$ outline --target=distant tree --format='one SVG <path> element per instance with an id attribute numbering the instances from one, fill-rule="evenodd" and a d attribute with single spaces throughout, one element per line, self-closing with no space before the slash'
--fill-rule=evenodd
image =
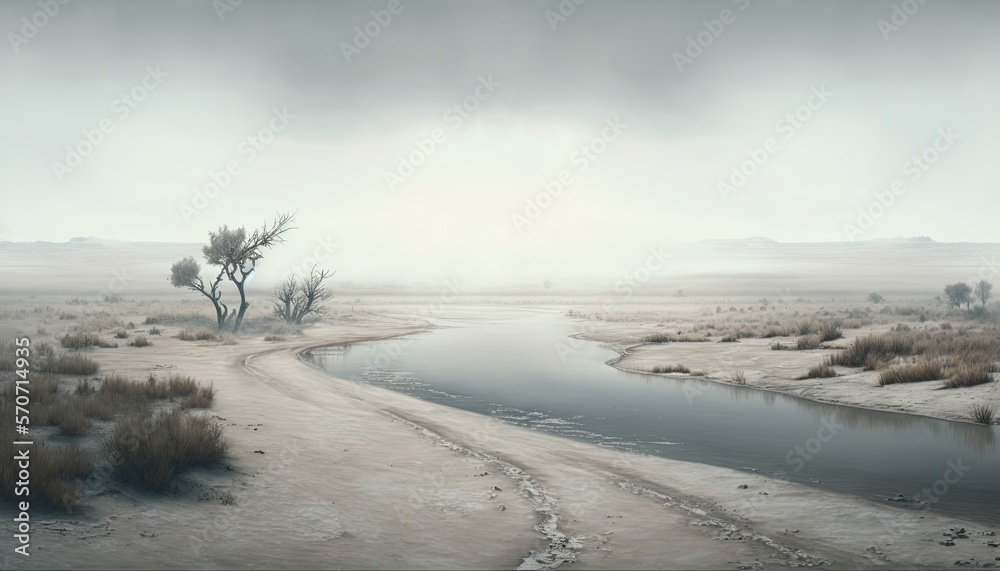
<path id="1" fill-rule="evenodd" d="M 218 288 L 225 274 L 221 271 L 207 289 L 201 276 L 201 267 L 193 257 L 187 257 L 173 264 L 169 280 L 174 287 L 191 289 L 200 293 L 211 301 L 217 314 L 217 325 L 219 332 L 225 327 L 227 320 L 231 316 L 227 305 L 221 302 L 221 293 Z"/>
<path id="2" fill-rule="evenodd" d="M 968 308 L 972 301 L 972 288 L 967 284 L 963 282 L 956 282 L 958 283 L 946 285 L 944 291 L 948 299 L 948 306 L 960 307 L 962 303 L 966 304 Z"/>
<path id="3" fill-rule="evenodd" d="M 984 279 L 979 281 L 975 287 L 974 294 L 981 302 L 984 308 L 988 300 L 993 296 L 991 292 L 994 284 Z"/>
<path id="4" fill-rule="evenodd" d="M 320 316 L 325 312 L 325 308 L 319 304 L 333 295 L 326 288 L 324 281 L 334 273 L 327 270 L 317 271 L 313 265 L 308 276 L 301 281 L 294 275 L 290 277 L 273 291 L 271 298 L 275 315 L 289 324 L 300 325 L 307 316 Z"/>
<path id="5" fill-rule="evenodd" d="M 884 302 L 884 297 L 877 293 L 873 292 L 868 296 L 867 301 L 874 304 L 880 304 Z"/>
<path id="6" fill-rule="evenodd" d="M 759 301 L 762 310 L 766 310 L 769 305 L 770 305 L 770 301 L 766 298 L 761 298 Z"/>
<path id="7" fill-rule="evenodd" d="M 203 254 L 208 263 L 222 268 L 223 274 L 235 285 L 240 296 L 240 305 L 234 321 L 233 334 L 239 334 L 248 305 L 245 288 L 247 279 L 255 272 L 257 262 L 263 258 L 263 251 L 284 241 L 283 235 L 288 231 L 294 229 L 289 225 L 294 221 L 293 214 L 278 215 L 272 224 L 265 223 L 259 228 L 248 234 L 246 228 L 231 229 L 227 226 L 222 226 L 215 232 L 209 232 L 209 244 L 203 247 Z"/>

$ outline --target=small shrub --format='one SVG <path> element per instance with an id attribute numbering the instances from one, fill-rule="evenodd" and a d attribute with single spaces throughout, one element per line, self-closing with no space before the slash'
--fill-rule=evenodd
<path id="1" fill-rule="evenodd" d="M 149 335 L 159 335 L 163 332 L 160 329 L 154 326 L 149 329 L 148 332 Z"/>
<path id="2" fill-rule="evenodd" d="M 724 343 L 739 342 L 739 339 L 737 335 L 733 334 L 727 334 L 721 338 L 719 342 Z"/>
<path id="3" fill-rule="evenodd" d="M 987 404 L 980 403 L 972 406 L 969 411 L 968 415 L 970 419 L 978 423 L 989 425 L 993 424 L 996 419 L 996 412 L 994 408 Z"/>
<path id="4" fill-rule="evenodd" d="M 264 341 L 277 342 L 284 341 L 287 339 L 281 335 L 269 334 L 264 337 Z"/>
<path id="5" fill-rule="evenodd" d="M 646 343 L 653 343 L 657 344 L 664 343 L 668 343 L 674 339 L 670 334 L 657 333 L 646 336 L 643 340 Z"/>
<path id="6" fill-rule="evenodd" d="M 60 320 L 73 320 L 77 319 L 78 315 L 71 313 L 61 313 L 59 317 Z"/>
<path id="7" fill-rule="evenodd" d="M 231 491 L 227 490 L 228 491 L 223 492 L 221 496 L 221 503 L 224 505 L 233 505 L 237 498 Z"/>
<path id="8" fill-rule="evenodd" d="M 120 330 L 115 332 L 115 337 L 119 339 L 123 339 L 128 338 L 129 335 L 127 331 L 123 330 Z"/>
<path id="9" fill-rule="evenodd" d="M 140 348 L 152 345 L 152 342 L 148 340 L 148 338 L 142 335 L 140 335 L 135 337 L 133 341 L 129 343 L 129 346 L 132 346 Z"/>
<path id="10" fill-rule="evenodd" d="M 126 329 L 128 330 L 132 330 L 136 329 L 136 326 L 133 321 L 132 323 L 131 321 L 126 325 Z"/>
<path id="11" fill-rule="evenodd" d="M 744 371 L 735 371 L 731 373 L 730 377 L 733 382 L 740 385 L 746 385 L 746 377 Z"/>

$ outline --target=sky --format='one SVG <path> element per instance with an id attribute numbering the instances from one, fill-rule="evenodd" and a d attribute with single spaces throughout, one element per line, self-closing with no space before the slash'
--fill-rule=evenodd
<path id="1" fill-rule="evenodd" d="M 995 218 L 1000 202 L 994 169 L 1000 126 L 994 95 L 1000 87 L 1000 3 L 993 1 L 617 1 L 264 1 L 166 2 L 43 0 L 0 3 L 0 116 L 6 132 L 0 139 L 0 240 L 61 242 L 80 236 L 139 241 L 202 242 L 220 224 L 255 226 L 285 210 L 296 212 L 296 227 L 278 258 L 292 266 L 315 255 L 346 275 L 428 280 L 458 273 L 488 279 L 546 272 L 556 275 L 609 274 L 637 265 L 659 244 L 763 236 L 782 242 L 819 242 L 921 236 L 947 242 L 1000 242 Z"/>

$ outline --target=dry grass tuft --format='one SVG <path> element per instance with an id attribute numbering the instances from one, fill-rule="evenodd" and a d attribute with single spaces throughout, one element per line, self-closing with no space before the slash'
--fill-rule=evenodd
<path id="1" fill-rule="evenodd" d="M 655 366 L 650 369 L 650 372 L 655 374 L 676 373 L 683 373 L 685 374 L 690 373 L 690 370 L 682 364 L 676 364 L 678 365 L 659 366 Z"/>
<path id="2" fill-rule="evenodd" d="M 744 371 L 735 371 L 731 373 L 730 378 L 734 383 L 741 385 L 745 385 L 747 381 L 746 382 L 746 377 Z"/>
<path id="3" fill-rule="evenodd" d="M 945 375 L 943 368 L 938 360 L 926 360 L 918 363 L 896 366 L 885 369 L 880 372 L 878 379 L 879 386 L 903 383 L 920 382 L 943 379 Z"/>
<path id="4" fill-rule="evenodd" d="M 222 427 L 207 417 L 186 415 L 177 410 L 158 414 L 151 417 L 138 414 L 121 418 L 116 422 L 111 434 L 103 444 L 104 455 L 123 479 L 146 486 L 154 490 L 162 489 L 176 473 L 189 467 L 206 464 L 226 457 L 232 447 L 224 436 Z"/>
<path id="5" fill-rule="evenodd" d="M 991 366 L 980 362 L 981 363 L 964 363 L 955 368 L 951 378 L 945 381 L 944 386 L 947 388 L 952 388 L 969 387 L 992 382 L 992 378 L 990 374 Z"/>
<path id="6" fill-rule="evenodd" d="M 969 411 L 968 415 L 970 419 L 981 424 L 990 425 L 994 423 L 997 417 L 995 409 L 991 406 L 987 404 L 980 403 L 972 406 Z"/>
<path id="7" fill-rule="evenodd" d="M 798 338 L 795 349 L 802 350 L 807 350 L 818 349 L 821 347 L 822 339 L 819 335 L 808 335 Z"/>
<path id="8" fill-rule="evenodd" d="M 138 348 L 145 347 L 149 346 L 153 344 L 148 338 L 142 335 L 139 335 L 134 338 L 134 340 L 129 343 L 129 346 L 137 347 Z"/>
<path id="9" fill-rule="evenodd" d="M 99 335 L 92 333 L 78 333 L 70 334 L 68 333 L 60 339 L 60 343 L 63 348 L 72 349 L 80 349 L 89 347 L 116 348 L 118 347 L 117 343 L 102 340 Z"/>
<path id="10" fill-rule="evenodd" d="M 185 328 L 178 333 L 177 338 L 183 341 L 219 341 L 218 337 L 210 331 L 206 329 L 193 329 Z"/>
<path id="11" fill-rule="evenodd" d="M 830 378 L 837 377 L 838 375 L 835 369 L 824 363 L 811 367 L 806 374 L 796 378 L 799 380 L 818 378 Z"/>

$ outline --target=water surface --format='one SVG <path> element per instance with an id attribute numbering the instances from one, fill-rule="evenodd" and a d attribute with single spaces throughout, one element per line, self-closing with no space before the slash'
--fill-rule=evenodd
<path id="1" fill-rule="evenodd" d="M 818 403 L 771 392 L 691 378 L 670 378 L 619 371 L 605 364 L 618 355 L 594 343 L 569 339 L 580 327 L 557 310 L 477 308 L 451 308 L 438 322 L 446 327 L 398 339 L 329 347 L 312 351 L 304 357 L 335 376 L 393 389 L 419 398 L 487 415 L 509 423 L 602 445 L 648 454 L 756 472 L 884 502 L 900 494 L 909 501 L 897 504 L 915 509 L 927 509 L 1000 524 L 1000 457 L 995 446 L 1000 427 L 988 427 L 909 415 Z"/>

